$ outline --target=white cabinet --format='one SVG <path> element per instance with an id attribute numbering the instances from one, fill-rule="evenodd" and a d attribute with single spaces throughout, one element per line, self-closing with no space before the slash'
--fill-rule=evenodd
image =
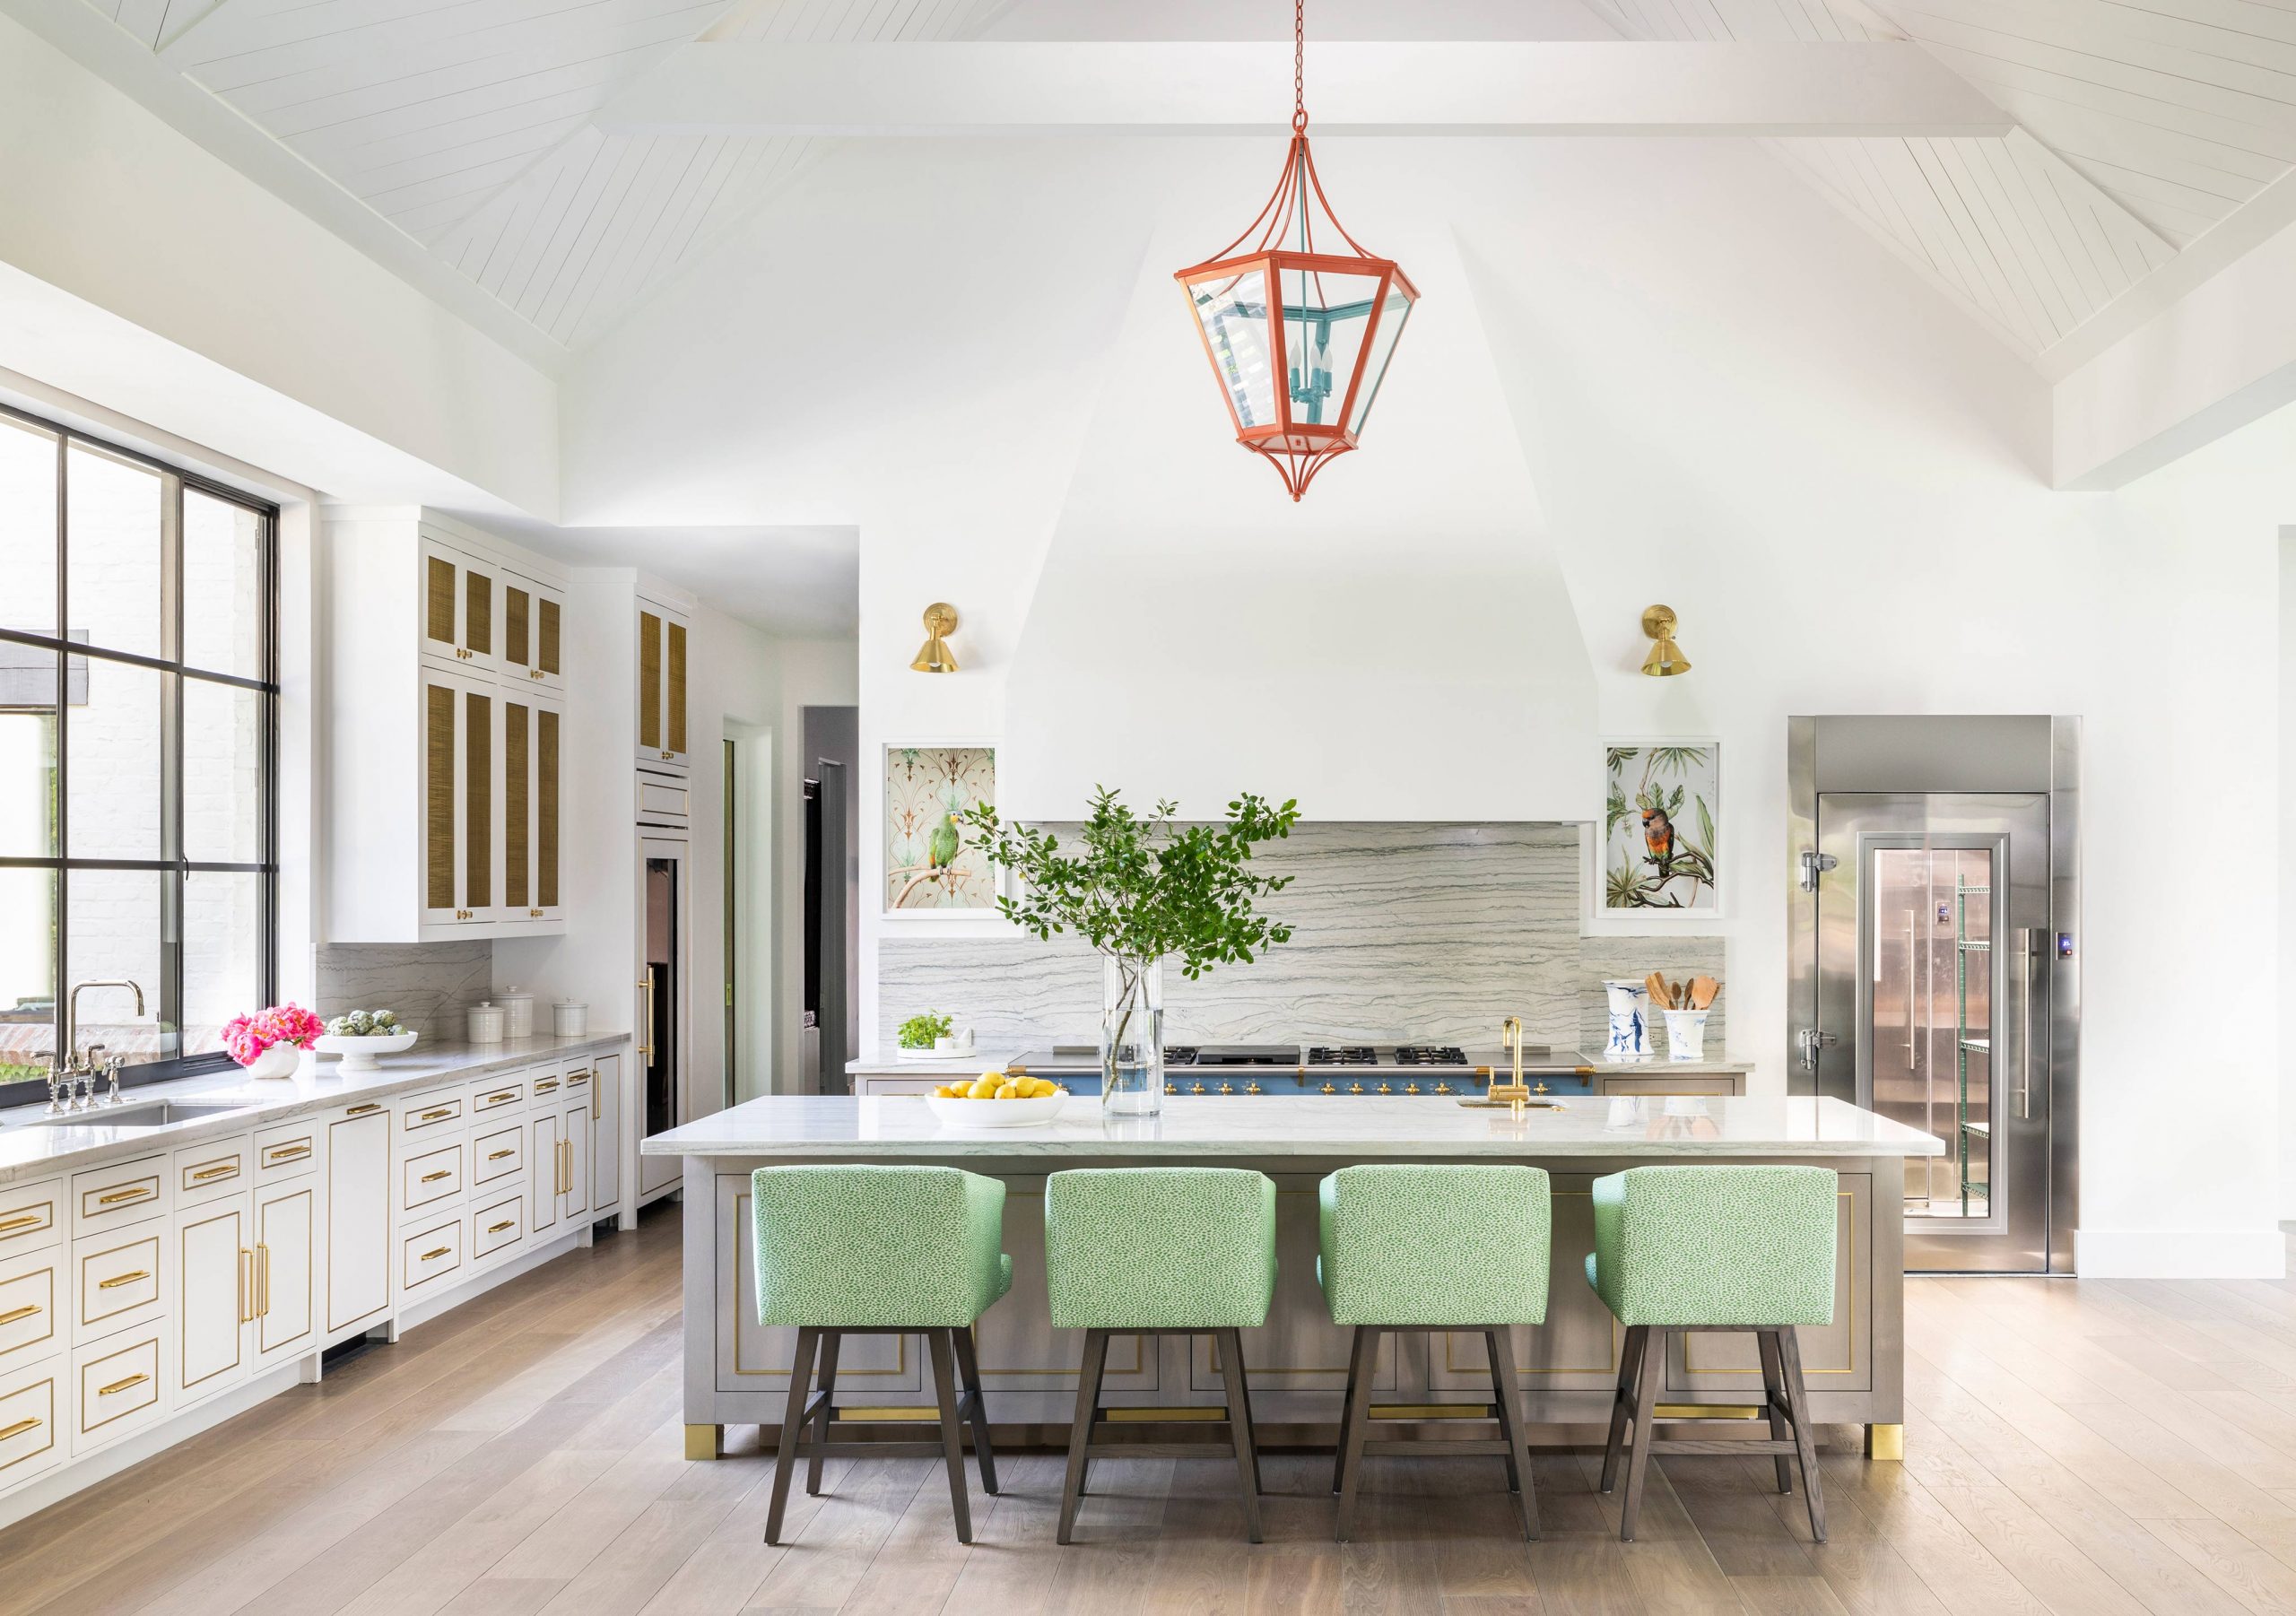
<path id="1" fill-rule="evenodd" d="M 491 559 L 427 535 L 422 543 L 422 653 L 429 657 L 460 665 L 474 673 L 493 673 L 501 663 L 500 618 L 504 580 L 503 569 Z"/>
<path id="2" fill-rule="evenodd" d="M 530 1116 L 529 1187 L 527 1227 L 529 1234 L 537 1238 L 555 1231 L 562 1204 L 561 1182 L 564 1137 L 562 1108 L 553 1106 Z"/>
<path id="3" fill-rule="evenodd" d="M 323 1247 L 321 1186 L 308 1175 L 257 1190 L 253 1202 L 254 1355 L 258 1368 L 317 1350 L 319 1330 L 317 1308 Z"/>
<path id="4" fill-rule="evenodd" d="M 591 1120 L 588 1157 L 590 1211 L 595 1218 L 620 1209 L 621 1198 L 622 1134 L 622 1059 L 619 1054 L 604 1054 L 595 1059 L 591 1088 Z"/>
<path id="5" fill-rule="evenodd" d="M 592 1120 L 587 1095 L 561 1112 L 561 1165 L 560 1176 L 560 1212 L 561 1220 L 577 1226 L 589 1221 L 589 1181 L 591 1168 Z"/>
<path id="6" fill-rule="evenodd" d="M 175 1406 L 184 1408 L 229 1388 L 245 1377 L 251 1366 L 257 1282 L 249 1197 L 243 1192 L 179 1211 L 175 1219 L 175 1383 L 172 1394 Z"/>
<path id="7" fill-rule="evenodd" d="M 689 620 L 684 614 L 642 597 L 638 601 L 637 733 L 636 758 L 649 768 L 684 769 L 690 763 L 690 740 L 687 723 Z"/>
<path id="8" fill-rule="evenodd" d="M 508 687 L 515 688 L 522 682 L 542 691 L 555 692 L 564 689 L 563 649 L 564 594 L 555 586 L 509 570 L 502 578 L 502 625 L 500 675 Z"/>
<path id="9" fill-rule="evenodd" d="M 390 1306 L 393 1250 L 390 1111 L 381 1103 L 367 1102 L 330 1116 L 326 1129 L 327 1142 L 324 1330 L 328 1340 L 387 1315 Z"/>
<path id="10" fill-rule="evenodd" d="M 500 797 L 503 873 L 498 917 L 507 921 L 563 922 L 561 873 L 561 794 L 565 732 L 563 703 L 540 692 L 511 689 L 501 693 L 501 787 Z"/>
<path id="11" fill-rule="evenodd" d="M 422 682 L 423 726 L 422 794 L 423 818 L 423 924 L 435 928 L 491 924 L 500 917 L 503 801 L 500 699 L 494 685 L 473 677 L 427 670 Z"/>

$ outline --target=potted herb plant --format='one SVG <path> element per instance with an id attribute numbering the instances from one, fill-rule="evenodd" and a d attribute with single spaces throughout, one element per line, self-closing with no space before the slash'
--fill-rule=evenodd
<path id="1" fill-rule="evenodd" d="M 1089 943 L 1103 958 L 1103 1011 L 1100 1040 L 1104 1113 L 1152 1116 L 1160 1110 L 1163 1090 L 1162 967 L 1169 958 L 1192 980 L 1222 963 L 1246 963 L 1292 936 L 1292 926 L 1257 912 L 1257 903 L 1288 886 L 1291 877 L 1261 875 L 1251 864 L 1254 846 L 1286 837 L 1300 815 L 1294 799 L 1275 806 L 1248 792 L 1227 804 L 1225 822 L 1178 824 L 1177 803 L 1161 800 L 1144 818 L 1124 803 L 1116 790 L 1099 786 L 1073 847 L 1047 830 L 1000 820 L 992 804 L 978 804 L 964 813 L 978 851 L 1019 877 L 1019 896 L 999 896 L 998 908 L 1007 919 L 1042 940 L 1070 932 Z"/>
<path id="2" fill-rule="evenodd" d="M 951 1035 L 953 1028 L 952 1017 L 930 1010 L 910 1016 L 896 1029 L 896 1041 L 900 1059 L 923 1060 L 934 1057 L 939 1040 Z"/>

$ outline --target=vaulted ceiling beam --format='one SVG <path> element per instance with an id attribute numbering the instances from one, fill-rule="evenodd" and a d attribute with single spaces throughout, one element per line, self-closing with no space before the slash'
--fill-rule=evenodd
<path id="1" fill-rule="evenodd" d="M 1900 42 L 1405 42 L 1310 44 L 1308 100 L 1317 135 L 1497 135 L 2003 136 L 2013 123 L 1976 88 L 1914 44 Z M 1248 135 L 1283 130 L 1291 101 L 1292 59 L 1288 45 L 1252 42 L 798 44 L 728 39 L 690 44 L 623 93 L 596 120 L 607 133 L 871 136 L 1130 135 Z"/>

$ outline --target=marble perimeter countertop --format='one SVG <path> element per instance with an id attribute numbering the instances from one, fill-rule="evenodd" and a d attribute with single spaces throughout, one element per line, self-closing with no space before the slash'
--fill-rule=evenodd
<path id="1" fill-rule="evenodd" d="M 62 1119 L 47 1115 L 44 1102 L 0 1111 L 0 1185 L 228 1135 L 352 1100 L 386 1098 L 443 1082 L 465 1081 L 581 1055 L 608 1052 L 629 1041 L 630 1033 L 615 1031 L 567 1039 L 546 1035 L 480 1045 L 459 1039 L 426 1040 L 404 1055 L 380 1056 L 376 1071 L 344 1074 L 335 1058 L 311 1056 L 293 1078 L 252 1080 L 235 1068 L 123 1090 L 119 1111 L 166 1100 L 246 1101 L 246 1108 L 159 1126 L 104 1126 L 101 1105 Z"/>
<path id="2" fill-rule="evenodd" d="M 843 1069 L 850 1075 L 944 1078 L 955 1074 L 977 1076 L 985 1071 L 1000 1068 L 1020 1055 L 996 1055 L 984 1047 L 966 1054 L 911 1060 L 894 1057 L 848 1060 Z M 1636 1062 L 1590 1060 L 1586 1067 L 1572 1069 L 1604 1076 L 1753 1073 L 1757 1062 L 1724 1056 L 1676 1062 L 1659 1056 Z M 1391 1078 L 1398 1073 L 1419 1079 L 1474 1073 L 1487 1064 L 1504 1071 L 1509 1064 L 1502 1058 L 1448 1066 L 1343 1068 L 1350 1073 Z M 1170 1066 L 1167 1068 L 1167 1083 L 1180 1076 L 1248 1076 L 1264 1072 L 1287 1073 L 1288 1067 Z M 1074 1062 L 1041 1068 L 1048 1073 L 1094 1069 L 1097 1058 L 1087 1052 Z M 1526 1081 L 1553 1074 L 1526 1069 Z"/>
<path id="3" fill-rule="evenodd" d="M 1244 1105 L 1215 1098 L 1171 1097 L 1158 1117 L 1105 1120 L 1094 1097 L 1074 1097 L 1052 1122 L 1038 1126 L 965 1128 L 941 1124 L 922 1097 L 787 1096 L 755 1099 L 645 1139 L 641 1153 L 810 1160 L 1143 1157 L 1298 1157 L 1319 1159 L 1627 1157 L 1640 1159 L 1725 1157 L 1893 1158 L 1943 1155 L 1945 1145 L 1935 1137 L 1830 1097 L 1559 1098 L 1517 1116 L 1502 1108 L 1465 1107 L 1449 1098 L 1265 1096 Z"/>

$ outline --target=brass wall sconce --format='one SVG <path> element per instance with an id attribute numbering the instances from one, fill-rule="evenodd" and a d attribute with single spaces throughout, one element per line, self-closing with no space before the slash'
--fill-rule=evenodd
<path id="1" fill-rule="evenodd" d="M 1655 604 L 1645 610 L 1640 620 L 1642 632 L 1654 643 L 1639 671 L 1646 675 L 1662 677 L 1676 675 L 1689 671 L 1692 665 L 1674 639 L 1677 625 L 1677 615 L 1670 606 Z"/>
<path id="2" fill-rule="evenodd" d="M 909 666 L 915 671 L 931 673 L 956 673 L 959 665 L 945 641 L 945 636 L 956 630 L 960 621 L 957 610 L 948 603 L 933 603 L 922 614 L 928 639 Z"/>

